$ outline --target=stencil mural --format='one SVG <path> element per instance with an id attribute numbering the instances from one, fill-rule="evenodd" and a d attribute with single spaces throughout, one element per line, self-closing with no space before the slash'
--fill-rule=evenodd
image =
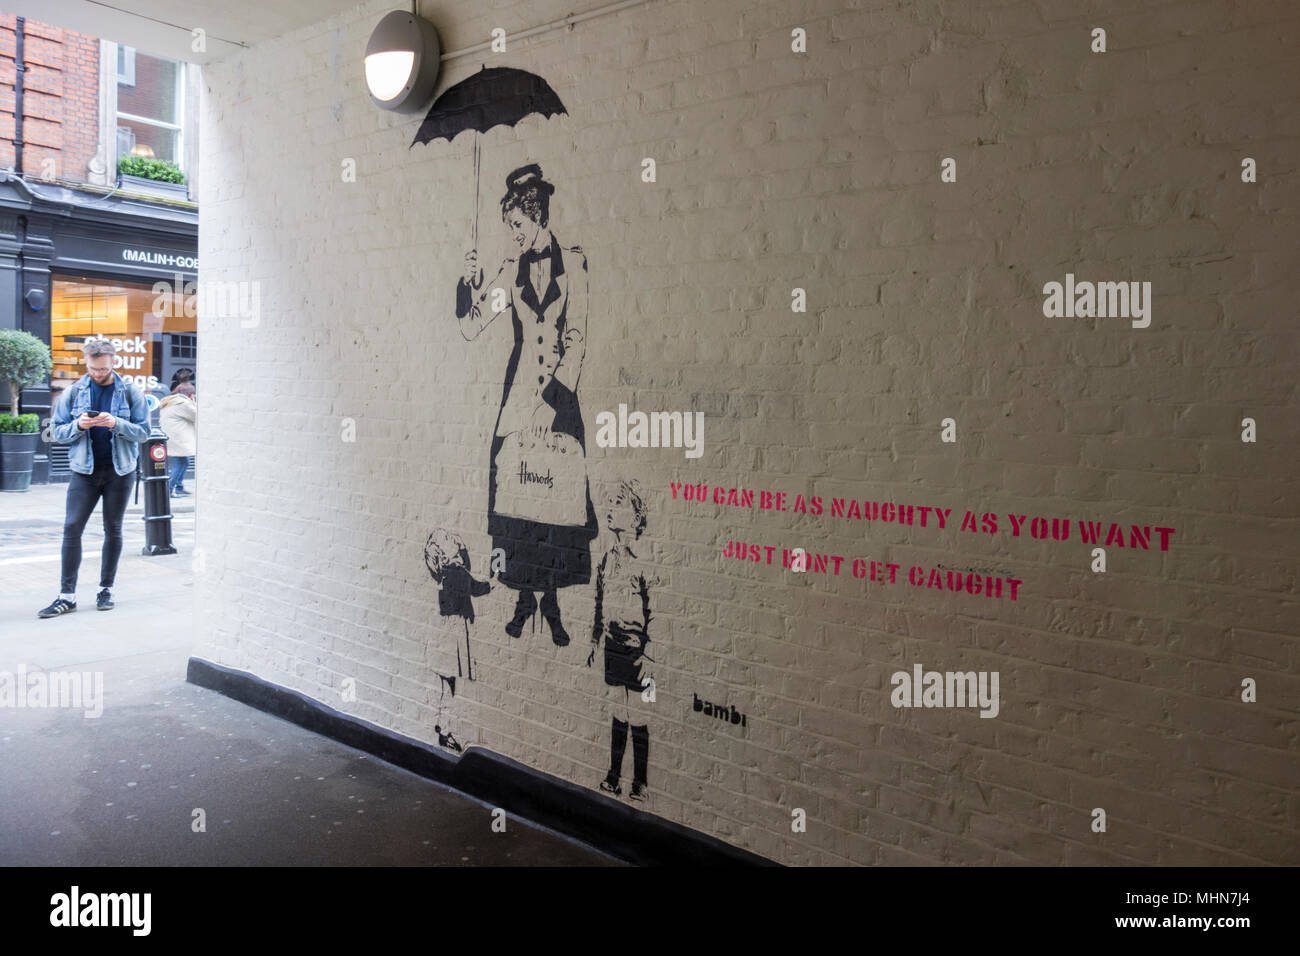
<path id="1" fill-rule="evenodd" d="M 455 674 L 451 673 L 450 658 L 444 641 L 435 641 L 430 650 L 434 670 L 439 678 L 439 698 L 435 731 L 441 746 L 459 752 L 462 747 L 450 730 L 443 730 L 449 721 L 445 712 L 447 693 L 455 697 L 458 679 L 473 680 L 474 676 L 470 639 L 470 626 L 475 616 L 472 598 L 486 595 L 490 590 L 490 583 L 472 577 L 468 551 L 462 540 L 456 535 L 443 529 L 435 529 L 427 540 L 424 553 L 426 566 L 435 583 L 439 585 L 439 615 L 458 622 L 463 630 L 463 648 L 459 634 L 453 638 L 455 649 Z"/>
<path id="2" fill-rule="evenodd" d="M 500 204 L 502 218 L 520 254 L 501 263 L 493 279 L 485 284 L 477 253 L 481 134 L 498 125 L 513 125 L 533 114 L 549 117 L 567 111 L 544 78 L 513 68 L 485 68 L 447 89 L 435 100 L 411 145 L 452 138 L 468 129 L 474 131 L 475 199 L 473 241 L 457 290 L 456 314 L 463 336 L 471 342 L 508 307 L 515 341 L 505 372 L 501 404 L 491 442 L 488 532 L 506 560 L 499 582 L 518 592 L 515 614 L 505 630 L 516 639 L 539 607 L 557 646 L 570 643 L 561 619 L 556 590 L 590 581 L 590 542 L 599 531 L 589 495 L 585 463 L 585 438 L 577 391 L 585 350 L 587 299 L 587 263 L 580 246 L 563 247 L 550 230 L 549 199 L 556 189 L 533 163 L 511 172 Z"/>
<path id="3" fill-rule="evenodd" d="M 513 126 L 526 117 L 536 114 L 546 117 L 567 113 L 563 104 L 546 81 L 536 74 L 512 68 L 483 68 L 479 72 L 445 90 L 433 103 L 411 144 L 432 143 L 439 139 L 450 141 L 466 130 L 475 132 L 474 145 L 475 195 L 472 245 L 477 246 L 480 166 L 480 135 L 499 125 Z"/>
<path id="4" fill-rule="evenodd" d="M 543 78 L 517 69 L 485 68 L 438 96 L 411 144 L 450 140 L 465 130 L 474 131 L 474 219 L 472 241 L 456 291 L 455 316 L 464 339 L 474 341 L 500 314 L 510 314 L 514 344 L 504 371 L 500 406 L 488 444 L 489 474 L 487 529 L 495 555 L 503 557 L 497 581 L 517 593 L 513 616 L 504 630 L 517 640 L 539 611 L 556 646 L 570 644 L 557 597 L 558 589 L 591 582 L 591 544 L 599 529 L 591 499 L 586 464 L 586 439 L 577 389 L 585 356 L 588 284 L 586 259 L 580 246 L 563 245 L 551 229 L 550 198 L 556 190 L 536 163 L 521 166 L 509 174 L 500 204 L 501 219 L 518 251 L 485 275 L 477 257 L 481 135 L 496 125 L 514 125 L 532 113 L 547 117 L 567 111 Z M 434 532 L 425 559 L 440 588 L 440 614 L 465 621 L 464 662 L 457 644 L 457 677 L 473 678 L 468 626 L 473 620 L 472 597 L 487 593 L 490 586 L 469 575 L 469 556 L 457 537 L 446 532 Z M 438 736 L 442 746 L 456 739 L 441 729 L 445 725 L 440 694 Z M 440 673 L 441 684 L 455 696 L 455 678 Z"/>
<path id="5" fill-rule="evenodd" d="M 532 112 L 550 116 L 566 111 L 544 79 L 517 69 L 485 69 L 439 95 L 412 144 L 452 138 L 466 130 L 474 130 L 475 213 L 472 244 L 456 287 L 455 316 L 464 339 L 474 342 L 497 317 L 509 313 L 514 343 L 504 370 L 501 401 L 490 438 L 487 525 L 498 583 L 517 592 L 513 616 L 504 630 L 516 640 L 539 610 L 557 647 L 570 645 L 557 598 L 558 589 L 591 583 L 591 546 L 599 531 L 587 470 L 586 439 L 578 391 L 586 349 L 589 267 L 581 246 L 563 244 L 552 230 L 549 202 L 556 189 L 536 162 L 520 166 L 507 175 L 499 213 L 517 253 L 484 273 L 478 255 L 479 136 L 497 124 L 513 125 Z M 628 799 L 644 801 L 648 794 L 649 704 L 654 698 L 649 641 L 651 572 L 637 555 L 636 544 L 646 526 L 646 506 L 637 482 L 621 482 L 607 498 L 604 519 L 614 543 L 601 560 L 596 578 L 591 648 L 585 664 L 598 670 L 610 727 L 610 767 L 598 788 L 622 796 L 623 763 L 629 736 L 632 742 L 632 778 Z M 457 534 L 438 528 L 426 542 L 425 562 L 439 589 L 439 614 L 462 622 L 464 637 L 456 639 L 456 674 L 450 674 L 450 655 L 439 658 L 440 697 L 436 733 L 440 745 L 459 752 L 462 745 L 447 728 L 443 697 L 456 694 L 456 679 L 474 680 L 470 630 L 474 617 L 473 598 L 489 593 L 491 585 L 472 576 L 468 551 Z"/>
<path id="6" fill-rule="evenodd" d="M 606 524 L 614 536 L 614 544 L 601 561 L 597 576 L 592 648 L 586 663 L 590 668 L 603 644 L 604 679 L 611 720 L 610 769 L 598 788 L 616 795 L 623 793 L 620 784 L 623 760 L 630 728 L 633 747 L 633 778 L 629 798 L 638 801 L 646 799 L 649 740 L 648 713 L 644 712 L 652 695 L 653 676 L 646 666 L 654 661 L 647 651 L 649 623 L 651 619 L 648 581 L 654 577 L 632 548 L 646 526 L 646 509 L 636 481 L 624 482 L 608 500 Z"/>
<path id="7" fill-rule="evenodd" d="M 557 589 L 587 583 L 591 575 L 590 541 L 599 533 L 586 472 L 584 427 L 577 392 L 585 351 L 588 282 L 586 258 L 579 246 L 563 247 L 550 228 L 549 199 L 555 190 L 535 163 L 510 172 L 500 204 L 502 217 L 520 254 L 501 263 L 490 281 L 485 282 L 474 249 L 465 255 L 465 271 L 457 285 L 456 314 L 463 336 L 472 341 L 504 311 L 510 313 L 514 343 L 507 365 L 501 403 L 490 445 L 488 528 L 494 548 L 504 551 L 505 565 L 498 582 L 518 592 L 514 616 L 505 631 L 516 639 L 539 606 L 555 645 L 566 646 L 570 639 L 561 620 Z M 488 299 L 499 298 L 494 310 Z"/>
<path id="8" fill-rule="evenodd" d="M 469 625 L 475 618 L 472 598 L 485 595 L 490 591 L 490 583 L 475 579 L 471 574 L 468 550 L 460 537 L 442 529 L 436 529 L 430 535 L 425 548 L 426 565 L 433 579 L 439 586 L 439 612 L 441 616 L 457 618 L 464 624 L 464 653 L 462 658 L 460 641 L 456 642 L 456 676 L 442 676 L 454 696 L 456 677 L 473 680 L 473 667 L 469 637 Z"/>

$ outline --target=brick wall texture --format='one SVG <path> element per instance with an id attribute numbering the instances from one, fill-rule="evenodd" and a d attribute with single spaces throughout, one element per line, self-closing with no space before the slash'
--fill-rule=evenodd
<path id="1" fill-rule="evenodd" d="M 601 536 L 592 544 L 593 568 L 613 544 L 600 494 L 624 478 L 640 481 L 648 524 L 635 550 L 653 571 L 651 641 L 657 699 L 649 704 L 649 811 L 786 864 L 1300 864 L 1296 270 L 1300 7 L 1285 0 L 914 2 L 654 0 L 639 7 L 444 63 L 439 90 L 488 66 L 515 66 L 546 78 L 568 110 L 482 133 L 477 250 L 486 266 L 513 254 L 499 206 L 508 172 L 533 161 L 555 187 L 550 224 L 560 244 L 584 249 L 590 277 L 586 348 L 578 390 Z M 489 450 L 513 338 L 508 314 L 466 342 L 453 310 L 475 216 L 474 135 L 410 146 L 421 119 L 380 112 L 367 100 L 359 59 L 385 0 L 204 66 L 201 282 L 258 282 L 259 317 L 200 312 L 204 367 L 197 656 L 251 672 L 383 727 L 432 743 L 440 720 L 460 739 L 594 789 L 609 766 L 611 723 L 600 664 L 587 668 L 596 581 L 558 591 L 572 645 L 555 647 L 542 619 L 507 637 L 516 592 L 494 583 L 470 628 L 476 677 L 447 696 L 437 676 L 464 628 L 442 616 L 422 550 L 434 527 L 461 535 L 478 577 L 487 579 Z M 681 448 L 599 447 L 596 414 L 627 409 L 704 413 L 703 455 L 688 459 Z M 446 4 L 432 16 L 449 51 L 568 15 L 569 2 Z M 1001 709 L 894 707 L 892 674 L 924 670 L 997 672 Z M 1081 280 L 1151 282 L 1150 320 L 1044 315 L 1045 283 Z M 832 498 L 952 509 L 944 526 L 830 515 Z M 970 570 L 1018 584 L 1015 601 L 931 587 L 930 570 Z M 784 493 L 785 511 L 720 504 L 715 488 Z M 782 548 L 843 557 L 840 572 L 783 570 Z M 695 696 L 745 714 L 743 727 L 694 711 Z M 1082 542 L 1079 521 L 1120 526 L 1120 540 Z M 722 555 L 731 540 L 760 545 L 758 563 Z M 823 498 L 822 515 L 792 511 L 795 495 Z M 685 500 L 684 485 L 708 485 L 707 501 Z M 879 564 L 865 579 L 850 572 L 853 558 Z M 1106 29 L 1106 53 L 1092 52 L 1092 28 Z M 793 29 L 806 30 L 807 53 L 792 52 Z M 941 181 L 942 159 L 955 159 L 956 182 Z M 1066 540 L 1051 537 L 1051 519 L 1068 519 Z M 1242 182 L 1244 158 L 1256 160 L 1257 182 Z"/>
<path id="2" fill-rule="evenodd" d="M 84 182 L 88 180 L 88 164 L 97 151 L 99 134 L 99 43 L 98 39 L 26 18 L 24 26 L 24 57 L 26 68 L 24 86 L 23 172 L 29 177 Z M 16 16 L 0 13 L 0 167 L 14 166 Z"/>

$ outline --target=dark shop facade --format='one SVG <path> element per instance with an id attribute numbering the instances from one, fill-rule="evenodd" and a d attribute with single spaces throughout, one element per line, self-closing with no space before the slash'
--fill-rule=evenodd
<path id="1" fill-rule="evenodd" d="M 196 301 L 198 212 L 192 204 L 153 202 L 131 196 L 24 180 L 0 173 L 0 328 L 18 328 L 34 335 L 51 346 L 53 367 L 49 382 L 26 388 L 22 394 L 22 412 L 40 415 L 43 439 L 38 447 L 32 483 L 65 482 L 69 476 L 66 447 L 48 443 L 48 419 L 62 392 L 85 372 L 81 345 L 92 337 L 112 340 L 116 346 L 115 369 L 147 395 L 156 425 L 158 400 L 166 396 L 182 371 L 190 370 L 197 385 L 197 336 Z"/>

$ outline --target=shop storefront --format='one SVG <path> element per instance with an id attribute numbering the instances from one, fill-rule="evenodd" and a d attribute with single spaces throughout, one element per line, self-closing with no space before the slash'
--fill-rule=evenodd
<path id="1" fill-rule="evenodd" d="M 49 383 L 23 390 L 23 411 L 38 413 L 44 424 L 62 392 L 85 372 L 81 346 L 92 337 L 112 340 L 117 348 L 115 366 L 119 374 L 141 388 L 154 407 L 186 373 L 198 385 L 198 341 L 193 292 L 197 274 L 197 210 L 192 204 L 162 203 L 10 179 L 0 183 L 0 327 L 24 329 L 51 345 L 54 367 Z M 42 442 L 32 481 L 66 481 L 68 476 L 66 447 Z"/>

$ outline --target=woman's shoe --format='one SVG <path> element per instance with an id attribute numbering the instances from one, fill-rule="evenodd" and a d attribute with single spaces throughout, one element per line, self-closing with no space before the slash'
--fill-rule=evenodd
<path id="1" fill-rule="evenodd" d="M 537 607 L 536 598 L 531 590 L 521 590 L 518 599 L 513 620 L 505 626 L 506 633 L 513 638 L 517 638 L 521 636 L 524 624 L 531 618 Z"/>
<path id="2" fill-rule="evenodd" d="M 617 778 L 612 778 L 608 776 L 600 782 L 599 787 L 601 791 L 607 792 L 617 796 L 622 794 Z"/>
<path id="3" fill-rule="evenodd" d="M 550 628 L 554 644 L 561 647 L 566 646 L 570 643 L 570 639 L 561 622 L 559 605 L 554 591 L 546 591 L 543 596 L 541 603 L 541 611 Z"/>

